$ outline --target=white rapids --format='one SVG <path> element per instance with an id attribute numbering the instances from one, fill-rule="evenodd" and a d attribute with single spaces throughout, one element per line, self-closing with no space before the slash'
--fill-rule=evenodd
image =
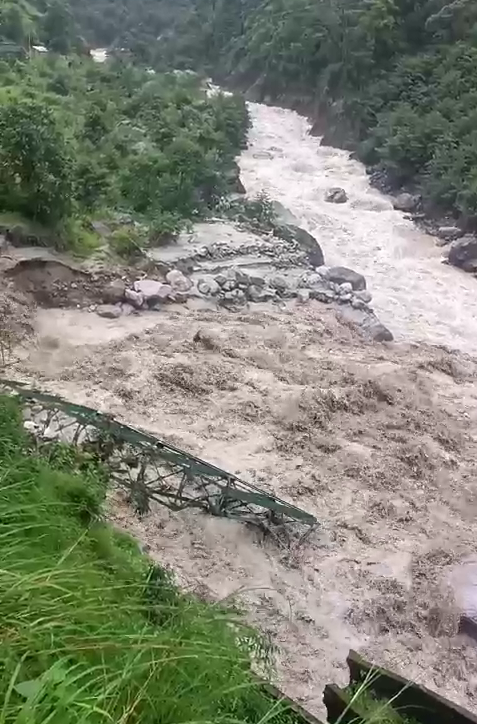
<path id="1" fill-rule="evenodd" d="M 327 264 L 348 266 L 364 274 L 374 298 L 373 306 L 381 321 L 392 330 L 396 338 L 446 345 L 470 353 L 477 353 L 477 280 L 470 275 L 443 264 L 441 250 L 435 246 L 435 238 L 419 230 L 400 212 L 393 209 L 390 198 L 371 188 L 363 164 L 349 158 L 349 153 L 328 147 L 320 147 L 320 139 L 309 135 L 309 121 L 292 111 L 250 103 L 253 126 L 250 133 L 250 145 L 240 159 L 242 178 L 248 193 L 254 195 L 262 191 L 281 203 L 297 217 L 304 228 L 313 233 L 322 246 Z M 332 186 L 344 187 L 350 200 L 345 205 L 324 202 L 325 190 Z"/>

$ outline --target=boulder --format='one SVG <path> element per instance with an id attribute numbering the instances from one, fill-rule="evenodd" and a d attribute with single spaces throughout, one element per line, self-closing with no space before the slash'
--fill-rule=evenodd
<path id="1" fill-rule="evenodd" d="M 365 290 L 355 292 L 355 297 L 360 300 L 364 302 L 365 304 L 369 304 L 372 300 L 372 295 L 369 291 L 365 289 Z"/>
<path id="2" fill-rule="evenodd" d="M 340 295 L 352 293 L 353 289 L 352 284 L 349 282 L 345 282 L 340 284 Z"/>
<path id="3" fill-rule="evenodd" d="M 252 302 L 259 303 L 267 302 L 272 300 L 277 297 L 276 290 L 268 288 L 261 286 L 251 285 L 247 291 L 248 297 Z"/>
<path id="4" fill-rule="evenodd" d="M 324 197 L 326 202 L 340 204 L 346 203 L 348 201 L 348 197 L 344 189 L 337 187 L 332 187 L 326 191 Z"/>
<path id="5" fill-rule="evenodd" d="M 329 267 L 328 267 L 324 265 L 319 265 L 321 266 L 317 266 L 315 270 L 317 274 L 319 274 L 323 279 L 328 280 L 330 271 Z"/>
<path id="6" fill-rule="evenodd" d="M 271 204 L 276 218 L 280 224 L 288 225 L 286 224 L 296 225 L 298 222 L 298 220 L 284 205 L 277 201 L 272 201 Z"/>
<path id="7" fill-rule="evenodd" d="M 122 311 L 121 306 L 117 305 L 107 304 L 99 305 L 96 309 L 96 313 L 101 317 L 109 319 L 117 319 L 122 315 Z"/>
<path id="8" fill-rule="evenodd" d="M 247 303 L 247 299 L 245 294 L 242 290 L 238 289 L 231 290 L 233 291 L 226 292 L 220 303 L 226 308 L 230 308 L 242 306 Z"/>
<path id="9" fill-rule="evenodd" d="M 141 292 L 137 292 L 131 289 L 126 289 L 124 296 L 125 300 L 129 303 L 136 309 L 140 309 L 144 304 L 145 300 L 144 296 Z"/>
<path id="10" fill-rule="evenodd" d="M 349 283 L 354 291 L 366 290 L 366 281 L 364 276 L 355 271 L 345 267 L 336 266 L 338 267 L 332 267 L 328 269 L 328 279 L 336 284 L 340 285 L 344 283 Z"/>
<path id="11" fill-rule="evenodd" d="M 187 292 L 193 285 L 190 279 L 184 275 L 181 271 L 175 269 L 170 271 L 166 275 L 166 279 L 167 283 L 171 286 L 174 292 Z"/>
<path id="12" fill-rule="evenodd" d="M 401 193 L 393 199 L 393 205 L 394 209 L 399 210 L 405 212 L 411 212 L 415 211 L 418 207 L 421 201 L 420 195 L 418 195 L 407 193 Z"/>
<path id="13" fill-rule="evenodd" d="M 220 287 L 216 280 L 211 275 L 207 275 L 198 280 L 197 284 L 197 288 L 200 293 L 206 296 L 212 296 L 216 295 L 220 291 Z"/>
<path id="14" fill-rule="evenodd" d="M 297 295 L 297 302 L 301 304 L 306 304 L 310 299 L 310 290 L 305 288 L 302 288 L 298 290 Z"/>
<path id="15" fill-rule="evenodd" d="M 365 335 L 374 341 L 379 342 L 391 342 L 394 338 L 392 333 L 386 326 L 381 323 L 375 315 L 370 315 L 368 319 L 363 323 L 362 328 Z"/>
<path id="16" fill-rule="evenodd" d="M 281 238 L 289 242 L 296 242 L 303 250 L 306 254 L 307 259 L 311 266 L 318 267 L 324 265 L 324 256 L 321 248 L 317 240 L 308 232 L 300 227 L 290 224 L 284 224 L 275 226 L 273 232 L 274 236 Z"/>
<path id="17" fill-rule="evenodd" d="M 440 226 L 437 231 L 437 236 L 442 240 L 446 242 L 453 241 L 462 237 L 464 233 L 459 227 L 453 226 Z"/>
<path id="18" fill-rule="evenodd" d="M 265 287 L 266 283 L 265 279 L 255 274 L 249 277 L 250 284 L 256 287 L 261 288 Z"/>
<path id="19" fill-rule="evenodd" d="M 149 306 L 153 306 L 157 303 L 161 303 L 166 301 L 172 292 L 172 286 L 155 280 L 144 279 L 134 283 L 134 291 L 135 291 L 143 295 L 145 301 Z M 132 301 L 129 298 L 128 301 Z"/>
<path id="20" fill-rule="evenodd" d="M 287 280 L 282 275 L 276 275 L 269 280 L 270 286 L 278 291 L 278 293 L 282 294 L 286 293 L 288 289 L 288 285 Z"/>
<path id="21" fill-rule="evenodd" d="M 102 297 L 105 304 L 115 304 L 119 303 L 123 301 L 125 297 L 126 287 L 125 283 L 120 279 L 116 279 L 109 283 L 103 290 Z"/>
<path id="22" fill-rule="evenodd" d="M 469 267 L 469 263 L 477 258 L 477 238 L 471 235 L 466 235 L 460 239 L 453 241 L 449 249 L 448 258 L 449 263 L 461 268 Z"/>

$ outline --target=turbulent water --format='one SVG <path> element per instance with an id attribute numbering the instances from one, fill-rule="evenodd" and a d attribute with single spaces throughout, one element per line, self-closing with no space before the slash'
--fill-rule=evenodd
<path id="1" fill-rule="evenodd" d="M 473 353 L 477 352 L 477 280 L 441 262 L 442 255 L 433 237 L 420 231 L 399 212 L 394 210 L 389 198 L 371 188 L 363 165 L 350 159 L 347 152 L 320 146 L 320 139 L 310 136 L 308 121 L 292 111 L 255 104 L 250 104 L 253 126 L 250 135 L 250 146 L 241 159 L 242 178 L 249 194 L 266 191 L 270 197 L 279 201 L 297 216 L 302 226 L 314 234 L 322 246 L 327 265 L 345 265 L 364 273 L 374 297 L 374 308 L 381 319 L 393 332 L 396 338 L 443 344 Z M 348 203 L 340 205 L 324 202 L 324 193 L 331 186 L 344 187 L 349 197 Z"/>

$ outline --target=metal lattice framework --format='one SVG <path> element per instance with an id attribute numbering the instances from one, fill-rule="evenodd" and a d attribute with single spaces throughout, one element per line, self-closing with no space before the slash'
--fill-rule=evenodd
<path id="1" fill-rule="evenodd" d="M 26 428 L 43 442 L 60 441 L 79 446 L 94 452 L 105 466 L 112 483 L 128 490 L 130 501 L 141 515 L 150 511 L 150 502 L 155 501 L 174 511 L 196 508 L 212 515 L 236 519 L 259 528 L 265 534 L 270 534 L 280 546 L 289 547 L 301 543 L 318 524 L 314 516 L 254 486 L 223 470 L 137 429 L 125 425 L 91 408 L 66 401 L 59 397 L 37 391 L 17 382 L 0 380 L 0 385 L 6 393 L 17 395 L 22 402 Z"/>

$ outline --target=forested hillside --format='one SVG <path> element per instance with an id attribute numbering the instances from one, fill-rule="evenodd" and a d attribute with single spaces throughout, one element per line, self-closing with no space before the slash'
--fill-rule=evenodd
<path id="1" fill-rule="evenodd" d="M 244 143 L 249 120 L 242 98 L 207 94 L 198 75 L 183 73 L 157 73 L 126 58 L 115 58 L 101 66 L 87 56 L 87 42 L 82 36 L 82 28 L 67 5 L 56 1 L 30 3 L 25 1 L 18 4 L 7 2 L 0 7 L 0 212 L 33 220 L 51 232 L 47 241 L 77 248 L 94 243 L 89 222 L 99 217 L 104 220 L 119 214 L 134 219 L 135 228 L 113 238 L 117 251 L 127 255 L 139 246 L 153 244 L 178 231 L 186 222 L 208 212 L 234 182 L 235 157 Z M 35 43 L 44 43 L 49 51 L 35 49 Z"/>
<path id="2" fill-rule="evenodd" d="M 317 132 L 325 132 L 329 141 L 355 150 L 367 164 L 379 166 L 394 187 L 413 186 L 421 190 L 429 209 L 449 210 L 474 224 L 477 213 L 477 3 L 473 0 L 309 0 L 85 0 L 82 4 L 66 0 L 21 0 L 18 4 L 5 0 L 1 18 L 1 33 L 6 37 L 19 39 L 31 33 L 58 51 L 63 44 L 79 49 L 86 44 L 127 48 L 141 61 L 158 69 L 197 67 L 221 79 L 252 91 L 255 98 L 290 104 L 309 112 L 315 119 Z"/>
<path id="3" fill-rule="evenodd" d="M 429 206 L 453 211 L 471 221 L 477 213 L 477 3 L 471 0 L 320 0 L 139 0 L 87 0 L 72 9 L 86 36 L 98 43 L 127 44 L 155 66 L 199 66 L 245 88 L 253 87 L 255 97 L 290 103 L 314 113 L 318 130 L 326 128 L 328 139 L 350 148 L 358 147 L 359 156 L 370 165 L 380 164 L 395 187 L 414 185 L 421 189 Z"/>

